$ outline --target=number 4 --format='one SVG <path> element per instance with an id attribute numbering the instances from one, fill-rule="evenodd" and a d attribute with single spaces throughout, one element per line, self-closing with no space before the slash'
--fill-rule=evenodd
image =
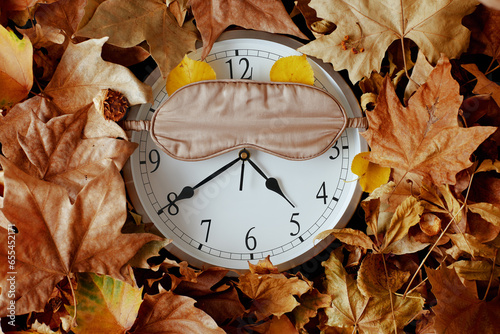
<path id="1" fill-rule="evenodd" d="M 325 182 L 323 182 L 316 196 L 317 199 L 323 199 L 324 204 L 326 205 L 327 203 L 327 199 L 328 197 L 326 193 L 326 187 Z"/>

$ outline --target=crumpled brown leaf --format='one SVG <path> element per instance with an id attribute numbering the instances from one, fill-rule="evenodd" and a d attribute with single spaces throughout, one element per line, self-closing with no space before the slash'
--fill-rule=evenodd
<path id="1" fill-rule="evenodd" d="M 60 108 L 62 112 L 67 114 L 74 113 L 82 107 L 91 103 L 93 99 L 101 90 L 110 88 L 120 92 L 126 96 L 131 105 L 143 103 L 151 102 L 152 98 L 152 91 L 150 86 L 145 84 L 138 80 L 130 70 L 120 65 L 105 62 L 101 57 L 101 53 L 102 47 L 107 40 L 106 38 L 95 40 L 90 40 L 77 44 L 69 44 L 51 80 L 45 89 L 44 94 L 48 95 L 55 104 Z"/>
<path id="2" fill-rule="evenodd" d="M 0 156 L 0 161 L 5 172 L 5 188 L 2 212 L 9 221 L 17 227 L 16 247 L 19 251 L 16 255 L 16 315 L 43 309 L 56 284 L 64 278 L 78 272 L 91 272 L 108 275 L 121 280 L 131 280 L 125 265 L 146 242 L 162 239 L 151 234 L 121 234 L 121 228 L 126 218 L 126 201 L 123 179 L 111 160 L 100 176 L 89 182 L 78 195 L 75 202 L 71 205 L 67 192 L 63 187 L 34 178 L 26 174 L 6 159 Z M 2 261 L 0 286 L 5 292 L 8 288 L 6 278 L 8 270 L 6 261 Z M 7 230 L 0 226 L 1 236 L 4 241 L 0 249 L 2 256 L 7 257 Z M 0 301 L 3 317 L 7 309 L 9 299 L 5 298 Z"/>
<path id="3" fill-rule="evenodd" d="M 281 0 L 192 0 L 190 2 L 195 19 L 203 41 L 202 60 L 208 55 L 215 41 L 226 28 L 233 24 L 249 29 L 293 35 L 304 39 L 308 39 L 295 25 L 286 11 Z"/>
<path id="4" fill-rule="evenodd" d="M 194 50 L 197 37 L 196 28 L 192 22 L 185 22 L 183 27 L 179 27 L 177 22 L 166 5 L 164 0 L 131 0 L 127 1 L 117 0 L 107 0 L 98 6 L 88 24 L 78 30 L 77 35 L 92 38 L 101 38 L 105 36 L 109 37 L 108 43 L 124 48 L 133 47 L 144 41 L 148 43 L 152 56 L 160 68 L 163 77 L 166 78 L 171 69 L 178 64 L 186 53 Z"/>
<path id="5" fill-rule="evenodd" d="M 436 297 L 437 301 L 437 305 L 432 308 L 436 315 L 435 320 L 434 328 L 437 333 L 494 333 L 498 331 L 498 314 L 500 314 L 500 296 L 495 297 L 493 300 L 486 302 L 478 299 L 477 290 L 474 282 L 470 281 L 462 282 L 456 273 L 454 269 L 449 269 L 443 266 L 438 270 L 426 269 L 432 288 L 432 292 Z"/>
<path id="6" fill-rule="evenodd" d="M 369 129 L 362 134 L 367 140 L 372 150 L 368 159 L 378 164 L 399 170 L 401 174 L 414 173 L 435 184 L 454 184 L 456 180 L 455 175 L 472 164 L 468 159 L 477 146 L 497 129 L 492 127 L 476 127 L 464 129 L 458 126 L 457 117 L 462 98 L 458 93 L 459 89 L 458 84 L 452 77 L 450 73 L 451 66 L 447 58 L 442 58 L 430 75 L 426 83 L 420 87 L 414 95 L 409 99 L 407 108 L 401 105 L 391 84 L 386 80 L 382 93 L 379 97 L 376 108 L 367 114 L 369 122 Z"/>
<path id="7" fill-rule="evenodd" d="M 225 333 L 216 323 L 213 319 L 204 312 L 194 306 L 196 301 L 189 297 L 177 295 L 171 292 L 164 292 L 153 296 L 146 295 L 142 304 L 139 310 L 139 314 L 135 323 L 129 333 L 134 334 L 148 334 L 177 333 L 182 334 L 186 333 L 213 334 L 220 334 Z"/>
<path id="8" fill-rule="evenodd" d="M 248 273 L 239 277 L 238 288 L 246 295 L 253 300 L 252 306 L 250 310 L 254 312 L 259 320 L 266 318 L 271 315 L 280 316 L 287 312 L 291 312 L 299 304 L 293 295 L 300 296 L 311 289 L 310 285 L 297 277 L 292 277 L 288 278 L 282 274 L 256 274 Z"/>

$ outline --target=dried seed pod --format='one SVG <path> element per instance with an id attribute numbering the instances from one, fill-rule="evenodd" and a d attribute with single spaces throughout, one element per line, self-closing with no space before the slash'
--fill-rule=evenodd
<path id="1" fill-rule="evenodd" d="M 103 115 L 106 120 L 112 120 L 116 122 L 122 119 L 125 115 L 130 105 L 126 97 L 120 92 L 108 89 L 106 93 L 106 96 L 103 103 Z"/>

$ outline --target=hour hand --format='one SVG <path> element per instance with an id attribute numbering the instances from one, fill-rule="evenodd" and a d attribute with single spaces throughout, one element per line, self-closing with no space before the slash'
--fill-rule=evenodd
<path id="1" fill-rule="evenodd" d="M 266 179 L 265 186 L 266 184 L 266 188 L 278 194 L 282 197 L 294 208 L 295 208 L 294 204 L 286 197 L 281 189 L 277 180 L 273 177 L 267 177 L 267 175 L 249 158 L 246 159 L 250 164 L 260 175 Z"/>

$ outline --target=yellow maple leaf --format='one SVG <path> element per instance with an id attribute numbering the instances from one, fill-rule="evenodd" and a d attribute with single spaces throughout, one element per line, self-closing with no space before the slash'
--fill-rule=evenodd
<path id="1" fill-rule="evenodd" d="M 364 191 L 370 193 L 380 186 L 388 182 L 390 177 L 391 169 L 387 167 L 383 167 L 377 164 L 371 162 L 364 158 L 370 154 L 369 152 L 361 152 L 354 157 L 351 168 L 352 172 L 360 177 L 359 180 L 360 185 Z"/>
<path id="2" fill-rule="evenodd" d="M 290 82 L 301 83 L 305 84 L 314 85 L 314 73 L 312 68 L 307 59 L 306 54 L 301 56 L 290 56 L 281 58 L 274 63 L 271 69 L 270 74 L 270 80 L 276 82 Z"/>
<path id="3" fill-rule="evenodd" d="M 166 85 L 166 89 L 169 96 L 178 89 L 188 84 L 195 82 L 206 80 L 213 80 L 217 78 L 215 72 L 210 65 L 204 62 L 200 61 L 193 60 L 186 56 L 183 59 L 168 75 Z"/>

